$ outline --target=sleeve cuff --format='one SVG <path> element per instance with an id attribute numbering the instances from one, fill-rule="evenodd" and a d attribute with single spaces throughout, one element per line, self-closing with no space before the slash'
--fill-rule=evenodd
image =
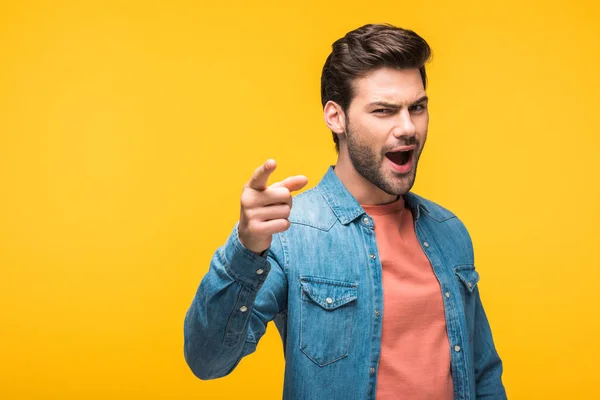
<path id="1" fill-rule="evenodd" d="M 268 253 L 268 249 L 261 254 L 257 254 L 248 249 L 240 242 L 238 234 L 238 227 L 237 223 L 224 248 L 224 254 L 226 261 L 225 266 L 226 272 L 242 285 L 256 289 L 259 289 L 266 278 L 270 270 L 270 263 L 266 257 Z"/>

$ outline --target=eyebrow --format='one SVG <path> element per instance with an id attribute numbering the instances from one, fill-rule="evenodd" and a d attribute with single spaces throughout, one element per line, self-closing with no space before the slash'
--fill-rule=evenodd
<path id="1" fill-rule="evenodd" d="M 374 102 L 367 104 L 367 107 L 378 106 L 395 109 L 397 109 L 401 108 L 401 105 L 386 102 L 382 101 L 376 101 L 378 102 Z M 411 104 L 410 105 L 409 107 L 428 101 L 428 96 L 425 95 L 420 98 Z"/>

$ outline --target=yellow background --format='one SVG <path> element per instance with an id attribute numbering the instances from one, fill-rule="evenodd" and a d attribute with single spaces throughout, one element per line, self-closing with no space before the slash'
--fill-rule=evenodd
<path id="1" fill-rule="evenodd" d="M 414 190 L 454 211 L 470 229 L 474 242 L 483 298 L 505 366 L 505 382 L 510 399 L 598 399 L 599 330 L 598 291 L 600 132 L 598 119 L 600 11 L 593 1 L 506 1 L 491 3 L 472 1 L 193 2 L 86 2 L 1 2 L 0 7 L 0 399 L 188 399 L 281 398 L 283 355 L 278 335 L 272 324 L 255 354 L 245 359 L 228 378 L 206 382 L 195 379 L 183 360 L 183 317 L 215 249 L 224 242 L 238 216 L 241 187 L 255 167 L 271 156 L 279 163 L 274 179 L 302 172 L 314 186 L 336 157 L 330 134 L 324 126 L 319 99 L 320 70 L 334 40 L 366 22 L 389 22 L 415 30 L 428 40 L 435 54 L 430 67 L 431 131 Z"/>

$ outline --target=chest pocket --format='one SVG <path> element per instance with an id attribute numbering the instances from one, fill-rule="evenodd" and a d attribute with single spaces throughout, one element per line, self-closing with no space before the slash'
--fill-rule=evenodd
<path id="1" fill-rule="evenodd" d="M 305 276 L 300 278 L 302 291 L 301 296 L 301 329 L 300 348 L 305 355 L 318 365 L 322 367 L 344 358 L 348 355 L 350 341 L 354 320 L 358 287 L 357 283 Z"/>
<path id="2" fill-rule="evenodd" d="M 476 303 L 477 293 L 475 292 L 480 278 L 479 274 L 476 270 L 474 265 L 460 265 L 455 268 L 455 273 L 458 280 L 464 309 L 464 313 L 468 331 L 469 340 L 472 342 L 474 337 L 475 322 L 474 317 L 476 310 Z"/>
<path id="3" fill-rule="evenodd" d="M 480 278 L 478 273 L 475 269 L 475 265 L 462 265 L 455 268 L 455 273 L 462 285 L 463 294 L 468 295 L 473 293 Z"/>

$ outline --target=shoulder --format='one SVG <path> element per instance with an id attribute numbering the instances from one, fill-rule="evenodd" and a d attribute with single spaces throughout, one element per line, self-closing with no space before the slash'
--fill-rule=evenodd
<path id="1" fill-rule="evenodd" d="M 324 199 L 320 191 L 318 185 L 293 197 L 293 201 L 289 221 L 294 224 L 304 225 L 323 230 L 329 230 L 335 223 L 337 219 L 335 215 Z"/>
<path id="2" fill-rule="evenodd" d="M 406 195 L 407 201 L 411 204 L 413 209 L 418 207 L 420 215 L 442 224 L 449 229 L 461 234 L 470 241 L 470 237 L 467 229 L 464 224 L 455 214 L 455 213 L 435 202 L 411 192 Z"/>
<path id="3" fill-rule="evenodd" d="M 412 208 L 416 208 L 419 207 L 421 213 L 422 211 L 431 218 L 438 222 L 444 222 L 451 219 L 457 218 L 455 214 L 451 211 L 444 207 L 430 200 L 423 197 L 412 192 L 406 193 L 406 199 L 408 203 L 412 205 Z"/>
<path id="4" fill-rule="evenodd" d="M 407 199 L 413 209 L 419 207 L 419 219 L 422 223 L 422 226 L 435 236 L 441 242 L 454 249 L 455 253 L 464 255 L 463 259 L 473 260 L 473 247 L 471 237 L 465 225 L 454 213 L 438 204 L 413 193 L 408 193 Z"/>

